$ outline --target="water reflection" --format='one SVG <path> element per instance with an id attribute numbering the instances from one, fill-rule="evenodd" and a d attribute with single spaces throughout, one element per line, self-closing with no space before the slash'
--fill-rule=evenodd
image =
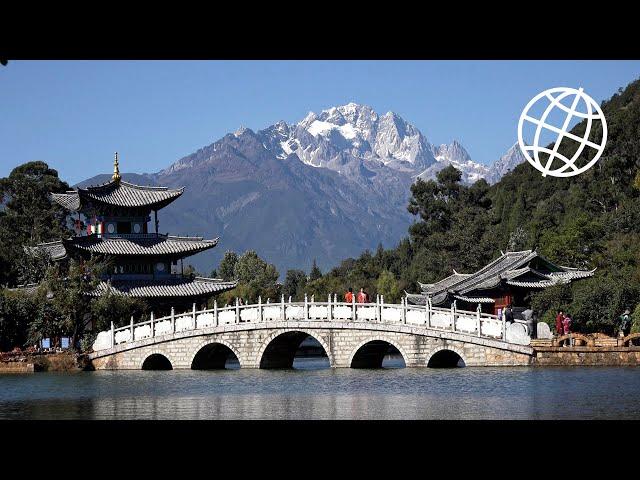
<path id="1" fill-rule="evenodd" d="M 328 359 L 296 359 L 296 368 L 287 370 L 233 370 L 97 372 L 85 372 L 77 374 L 0 375 L 0 418 L 63 419 L 564 419 L 640 419 L 640 376 L 636 368 L 529 368 L 525 367 L 442 369 L 393 368 L 356 370 L 326 368 Z"/>

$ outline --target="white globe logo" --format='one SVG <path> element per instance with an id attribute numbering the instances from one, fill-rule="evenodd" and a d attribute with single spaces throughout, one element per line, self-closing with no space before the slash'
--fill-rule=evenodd
<path id="1" fill-rule="evenodd" d="M 584 93 L 583 88 L 577 89 L 565 87 L 556 87 L 542 92 L 533 98 L 525 107 L 520 117 L 518 127 L 518 139 L 521 150 L 528 162 L 538 170 L 542 172 L 542 176 L 569 177 L 582 173 L 594 165 L 603 153 L 607 138 L 607 126 L 605 117 L 600 107 L 588 94 Z M 569 125 L 573 117 L 587 120 L 584 136 L 580 137 L 569 132 Z M 570 159 L 557 151 L 564 137 L 574 141 L 578 146 Z M 555 108 L 562 110 L 566 114 L 563 124 L 558 126 L 547 123 L 547 119 Z M 530 122 L 536 126 L 532 145 L 527 145 L 523 138 L 523 130 L 524 122 Z M 543 128 L 558 135 L 552 149 L 540 144 Z M 589 140 L 593 125 L 598 120 L 602 125 L 602 137 L 600 143 L 595 143 Z M 534 118 L 528 114 L 532 107 L 540 102 L 550 102 L 539 118 Z M 576 166 L 576 161 L 584 151 L 587 162 L 581 166 Z M 570 108 L 561 102 L 566 99 L 572 103 Z M 541 158 L 540 153 L 548 155 L 548 158 Z M 583 111 L 579 108 L 579 104 L 585 107 Z"/>

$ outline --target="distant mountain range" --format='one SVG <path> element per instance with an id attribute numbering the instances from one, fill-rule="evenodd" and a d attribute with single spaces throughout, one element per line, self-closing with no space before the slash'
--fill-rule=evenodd
<path id="1" fill-rule="evenodd" d="M 324 110 L 320 114 L 310 113 L 300 122 L 292 125 L 282 121 L 256 132 L 244 127 L 177 161 L 168 168 L 152 174 L 124 174 L 124 178 L 134 183 L 186 187 L 182 197 L 159 213 L 160 231 L 181 234 L 194 234 L 220 238 L 219 247 L 186 260 L 206 275 L 218 265 L 225 250 L 230 249 L 240 253 L 248 249 L 255 249 L 260 256 L 275 264 L 283 278 L 287 269 L 301 268 L 308 272 L 315 257 L 323 272 L 349 257 L 357 257 L 364 249 L 373 249 L 380 243 L 389 248 L 407 235 L 407 228 L 413 220 L 406 208 L 410 195 L 410 186 L 417 178 L 431 179 L 444 167 L 452 165 L 461 170 L 466 184 L 483 178 L 492 184 L 525 159 L 516 144 L 490 167 L 474 162 L 461 144 L 455 141 L 449 145 L 433 146 L 417 128 L 392 111 L 380 116 L 367 106 L 350 103 Z M 111 175 L 100 175 L 84 181 L 81 185 L 96 184 L 108 181 Z"/>

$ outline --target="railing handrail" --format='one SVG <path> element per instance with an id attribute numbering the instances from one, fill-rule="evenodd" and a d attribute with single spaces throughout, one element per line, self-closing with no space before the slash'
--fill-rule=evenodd
<path id="1" fill-rule="evenodd" d="M 117 328 L 112 328 L 112 342 L 122 343 L 139 339 L 136 329 L 149 325 L 150 335 L 139 335 L 143 338 L 160 336 L 176 332 L 176 321 L 185 318 L 193 319 L 187 329 L 196 330 L 212 326 L 210 322 L 200 328 L 199 324 L 201 316 L 207 314 L 213 314 L 213 325 L 220 326 L 220 314 L 229 311 L 234 312 L 233 323 L 251 323 L 264 321 L 264 311 L 268 308 L 275 308 L 281 312 L 276 320 L 290 320 L 287 309 L 291 307 L 303 308 L 303 320 L 368 322 L 390 324 L 410 324 L 416 326 L 422 325 L 429 329 L 467 333 L 482 337 L 506 340 L 506 331 L 502 327 L 499 335 L 483 333 L 483 323 L 504 323 L 504 319 L 500 319 L 495 315 L 482 312 L 478 309 L 474 311 L 461 310 L 456 308 L 455 304 L 448 308 L 436 307 L 429 305 L 409 305 L 404 297 L 401 303 L 384 303 L 384 296 L 378 295 L 375 300 L 365 303 L 339 301 L 335 295 L 329 297 L 328 301 L 317 301 L 313 298 L 305 297 L 304 301 L 285 301 L 283 296 L 280 301 L 264 302 L 260 299 L 254 304 L 240 305 L 238 298 L 233 304 L 220 307 L 215 303 L 213 308 L 197 310 L 195 304 L 191 310 L 178 313 L 172 310 L 172 314 L 154 319 L 152 311 L 150 320 L 133 323 L 133 317 L 130 324 Z M 426 318 L 424 323 L 407 322 L 407 312 L 424 313 Z M 433 314 L 443 314 L 449 316 L 448 324 L 434 322 Z M 244 310 L 258 309 L 257 317 L 242 319 Z M 326 314 L 319 316 L 310 314 L 313 307 L 326 307 Z M 129 338 L 118 342 L 115 338 L 115 333 L 131 331 Z M 157 332 L 157 324 L 171 321 L 170 331 L 166 332 L 166 326 L 161 332 Z M 383 312 L 388 315 L 388 310 L 400 310 L 399 319 L 388 316 L 384 318 Z M 350 312 L 347 318 L 342 312 L 336 317 L 337 307 L 346 307 Z M 462 325 L 458 324 L 466 318 L 476 321 L 469 330 L 469 323 Z M 375 309 L 374 317 L 371 313 L 362 315 L 357 314 L 363 309 Z M 527 324 L 525 320 L 513 319 L 516 323 Z M 184 330 L 184 323 L 180 323 L 180 331 Z M 292 317 L 297 320 L 301 318 Z"/>

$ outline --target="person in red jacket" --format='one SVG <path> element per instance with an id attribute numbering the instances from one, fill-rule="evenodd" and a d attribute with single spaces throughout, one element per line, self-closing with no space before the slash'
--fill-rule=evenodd
<path id="1" fill-rule="evenodd" d="M 354 302 L 353 301 L 353 288 L 351 287 L 349 287 L 348 291 L 344 294 L 344 298 L 345 302 L 350 303 Z"/>
<path id="2" fill-rule="evenodd" d="M 562 311 L 559 311 L 558 315 L 556 317 L 556 322 L 555 324 L 556 328 L 556 332 L 558 336 L 562 336 L 563 334 L 564 327 L 563 323 L 564 319 L 564 315 Z"/>

